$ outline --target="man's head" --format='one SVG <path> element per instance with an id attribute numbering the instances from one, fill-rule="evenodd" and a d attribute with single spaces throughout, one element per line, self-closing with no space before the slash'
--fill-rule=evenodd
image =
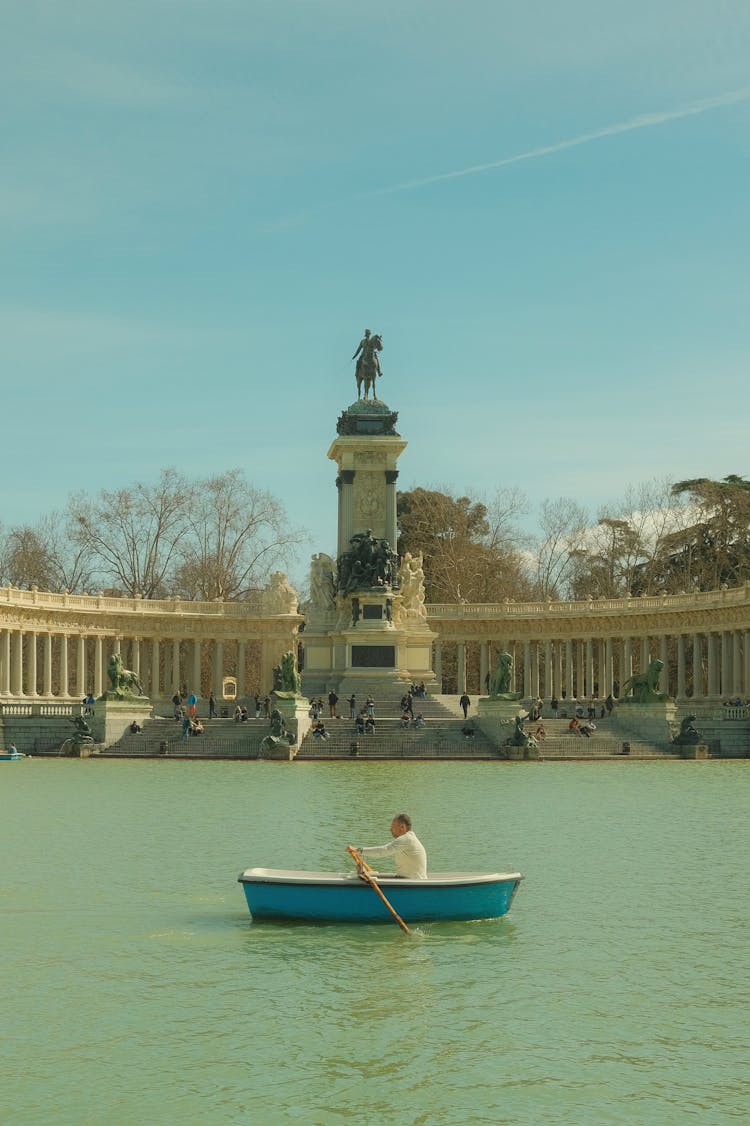
<path id="1" fill-rule="evenodd" d="M 395 838 L 399 837 L 410 831 L 412 826 L 411 818 L 406 813 L 399 813 L 393 819 L 390 828 L 391 835 Z"/>

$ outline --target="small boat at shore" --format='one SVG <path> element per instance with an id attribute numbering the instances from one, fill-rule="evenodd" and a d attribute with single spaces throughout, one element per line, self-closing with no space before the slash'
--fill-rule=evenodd
<path id="1" fill-rule="evenodd" d="M 334 873 L 253 867 L 243 871 L 238 878 L 243 887 L 249 910 L 255 920 L 379 923 L 392 921 L 392 915 L 371 886 L 355 873 Z M 396 912 L 409 923 L 480 920 L 497 918 L 507 914 L 522 877 L 520 873 L 447 872 L 430 874 L 424 881 L 372 874 L 374 879 Z"/>
<path id="2" fill-rule="evenodd" d="M 0 752 L 0 761 L 19 761 L 29 756 L 27 756 L 19 752 L 12 753 L 10 752 Z"/>

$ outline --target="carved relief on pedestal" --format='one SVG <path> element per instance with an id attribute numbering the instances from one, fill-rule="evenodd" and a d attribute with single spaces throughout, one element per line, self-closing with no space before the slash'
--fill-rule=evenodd
<path id="1" fill-rule="evenodd" d="M 362 471 L 357 473 L 354 484 L 354 501 L 355 519 L 358 524 L 366 524 L 372 527 L 378 536 L 382 535 L 382 523 L 385 511 L 384 479 L 382 472 Z"/>
<path id="2" fill-rule="evenodd" d="M 386 455 L 384 451 L 378 450 L 368 450 L 355 453 L 354 458 L 354 463 L 357 468 L 368 466 L 373 467 L 386 465 Z"/>

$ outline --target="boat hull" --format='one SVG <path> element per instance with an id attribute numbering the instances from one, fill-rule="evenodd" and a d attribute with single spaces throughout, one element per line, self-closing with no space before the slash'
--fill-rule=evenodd
<path id="1" fill-rule="evenodd" d="M 239 875 L 250 913 L 255 920 L 272 920 L 369 923 L 393 922 L 393 916 L 373 889 L 355 874 L 316 873 L 251 867 Z M 501 917 L 507 913 L 522 877 L 520 873 L 438 873 L 425 880 L 407 880 L 395 878 L 378 878 L 377 883 L 395 910 L 407 923 L 480 920 Z"/>
<path id="2" fill-rule="evenodd" d="M 22 753 L 12 754 L 0 754 L 0 761 L 19 761 L 26 757 Z"/>

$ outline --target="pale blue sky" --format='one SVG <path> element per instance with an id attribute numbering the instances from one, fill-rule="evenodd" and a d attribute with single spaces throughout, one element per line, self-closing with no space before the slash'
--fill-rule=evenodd
<path id="1" fill-rule="evenodd" d="M 383 334 L 381 397 L 399 413 L 399 430 L 410 444 L 401 460 L 400 486 L 444 486 L 490 494 L 503 484 L 524 489 L 532 504 L 564 494 L 593 509 L 646 478 L 747 474 L 750 197 L 750 5 L 700 0 L 569 0 L 364 3 L 303 0 L 67 0 L 7 1 L 0 5 L 2 140 L 0 295 L 5 477 L 0 522 L 32 522 L 75 492 L 152 479 L 168 463 L 200 476 L 241 465 L 255 484 L 274 491 L 314 538 L 302 554 L 335 548 L 335 466 L 325 458 L 339 412 L 355 398 L 351 356 L 366 326 Z"/>

